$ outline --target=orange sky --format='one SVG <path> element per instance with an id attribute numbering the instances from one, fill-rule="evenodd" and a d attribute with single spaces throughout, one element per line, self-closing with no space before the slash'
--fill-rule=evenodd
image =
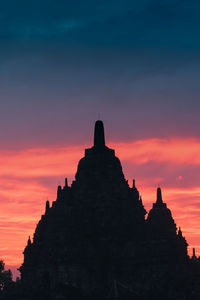
<path id="1" fill-rule="evenodd" d="M 56 197 L 57 184 L 64 185 L 64 178 L 68 177 L 71 182 L 75 174 L 78 161 L 83 156 L 84 150 L 89 145 L 81 145 L 79 146 L 67 146 L 25 149 L 17 151 L 0 151 L 0 199 L 1 203 L 0 218 L 0 256 L 5 262 L 7 266 L 14 270 L 22 263 L 23 257 L 22 252 L 29 235 L 33 234 L 36 225 L 44 211 L 46 200 L 54 201 Z M 200 255 L 200 184 L 199 180 L 200 164 L 200 140 L 193 138 L 181 138 L 163 139 L 153 138 L 151 139 L 137 140 L 132 142 L 114 143 L 110 142 L 109 146 L 116 150 L 116 155 L 120 158 L 126 178 L 131 182 L 134 177 L 136 180 L 136 184 L 142 196 L 145 208 L 149 210 L 155 201 L 156 193 L 156 188 L 159 184 L 163 190 L 163 199 L 171 210 L 176 222 L 177 226 L 181 226 L 183 233 L 190 245 L 189 253 L 194 246 Z"/>

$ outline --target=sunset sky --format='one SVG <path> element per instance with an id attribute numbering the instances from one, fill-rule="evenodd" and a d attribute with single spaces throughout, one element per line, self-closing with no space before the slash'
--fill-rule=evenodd
<path id="1" fill-rule="evenodd" d="M 92 145 L 94 121 L 100 117 L 104 121 L 107 144 L 116 150 L 116 154 L 121 160 L 125 176 L 131 182 L 134 177 L 146 209 L 150 209 L 156 197 L 156 189 L 159 184 L 162 188 L 164 200 L 172 211 L 177 225 L 181 227 L 191 248 L 195 247 L 200 256 L 200 83 L 200 2 L 196 0 L 142 0 L 138 1 L 128 0 L 67 0 L 33 0 L 8 0 L 0 2 L 0 168 L 0 258 L 4 259 L 6 266 L 15 270 L 22 262 L 22 252 L 29 235 L 32 236 L 35 226 L 44 210 L 46 200 L 55 201 L 57 184 L 64 184 L 64 178 L 68 176 L 70 183 L 74 178 L 78 161 L 83 156 L 84 148 Z"/>

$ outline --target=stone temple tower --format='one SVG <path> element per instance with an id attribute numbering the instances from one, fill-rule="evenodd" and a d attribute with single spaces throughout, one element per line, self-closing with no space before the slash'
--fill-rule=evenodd
<path id="1" fill-rule="evenodd" d="M 166 203 L 163 202 L 162 197 L 161 188 L 157 188 L 157 199 L 149 213 L 146 221 L 147 225 L 149 245 L 153 244 L 149 252 L 150 256 L 157 261 L 162 261 L 171 262 L 184 259 L 187 255 L 187 247 L 188 245 L 185 239 L 182 235 L 181 229 L 177 232 L 176 225 L 172 217 L 171 211 L 167 207 Z"/>
<path id="2" fill-rule="evenodd" d="M 51 207 L 47 200 L 45 212 L 42 216 L 36 228 L 32 242 L 29 238 L 24 254 L 24 261 L 20 269 L 23 284 L 30 288 L 37 287 L 46 286 L 50 289 L 54 289 L 59 286 L 73 287 L 79 290 L 84 295 L 108 295 L 113 282 L 119 281 L 128 282 L 133 276 L 134 270 L 141 269 L 155 261 L 155 254 L 158 260 L 162 260 L 163 255 L 159 256 L 164 252 L 164 261 L 172 256 L 187 259 L 187 244 L 182 236 L 178 233 L 170 212 L 162 201 L 161 190 L 158 189 L 158 198 L 146 221 L 145 218 L 146 212 L 143 206 L 141 198 L 133 180 L 133 186 L 130 187 L 124 177 L 121 164 L 114 151 L 106 146 L 103 122 L 99 120 L 95 122 L 94 137 L 94 145 L 90 148 L 85 150 L 85 155 L 79 162 L 74 182 L 69 186 L 66 178 L 64 187 L 58 186 L 57 197 Z M 166 251 L 166 243 L 162 245 L 163 238 L 176 244 L 176 249 L 174 253 L 172 247 L 170 251 Z M 154 251 L 155 245 L 160 248 L 157 256 Z"/>

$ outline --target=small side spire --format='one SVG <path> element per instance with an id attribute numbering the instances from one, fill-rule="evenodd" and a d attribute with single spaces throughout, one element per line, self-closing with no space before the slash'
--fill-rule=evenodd
<path id="1" fill-rule="evenodd" d="M 162 197 L 161 189 L 159 186 L 157 189 L 157 198 L 156 203 L 159 204 L 163 204 Z"/>
<path id="2" fill-rule="evenodd" d="M 65 187 L 68 187 L 68 180 L 69 179 L 65 178 Z"/>
<path id="3" fill-rule="evenodd" d="M 183 236 L 182 237 L 182 232 L 181 227 L 179 227 L 178 234 L 178 236 L 182 238 Z"/>
<path id="4" fill-rule="evenodd" d="M 135 186 L 135 179 L 133 179 L 133 183 L 132 187 L 134 190 Z"/>
<path id="5" fill-rule="evenodd" d="M 138 201 L 139 199 L 139 193 L 136 187 L 135 183 L 135 179 L 133 179 L 132 184 L 132 191 L 133 191 L 135 196 L 137 199 Z"/>
<path id="6" fill-rule="evenodd" d="M 46 215 L 50 207 L 49 201 L 47 199 L 46 204 L 45 213 Z"/>
<path id="7" fill-rule="evenodd" d="M 24 256 L 24 260 L 26 260 L 30 252 L 32 243 L 31 242 L 30 236 L 29 236 L 26 247 L 25 248 L 23 252 Z"/>
<path id="8" fill-rule="evenodd" d="M 57 198 L 60 198 L 62 190 L 62 187 L 59 185 L 57 188 Z"/>
<path id="9" fill-rule="evenodd" d="M 192 259 L 196 259 L 197 257 L 196 258 L 195 248 L 193 248 L 193 252 Z"/>
<path id="10" fill-rule="evenodd" d="M 27 242 L 27 246 L 30 246 L 31 244 L 31 242 L 30 235 Z"/>
<path id="11" fill-rule="evenodd" d="M 97 148 L 101 148 L 105 147 L 105 142 L 104 127 L 103 122 L 101 120 L 97 120 L 95 124 L 94 137 L 94 147 Z"/>

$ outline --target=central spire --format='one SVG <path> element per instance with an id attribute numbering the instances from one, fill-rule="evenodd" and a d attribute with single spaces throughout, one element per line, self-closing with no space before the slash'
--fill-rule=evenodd
<path id="1" fill-rule="evenodd" d="M 94 137 L 94 147 L 97 148 L 101 148 L 105 147 L 105 143 L 104 128 L 103 122 L 101 120 L 97 120 L 95 124 Z"/>
<path id="2" fill-rule="evenodd" d="M 157 189 L 157 199 L 156 203 L 159 204 L 163 204 L 162 197 L 161 189 L 159 186 Z"/>

